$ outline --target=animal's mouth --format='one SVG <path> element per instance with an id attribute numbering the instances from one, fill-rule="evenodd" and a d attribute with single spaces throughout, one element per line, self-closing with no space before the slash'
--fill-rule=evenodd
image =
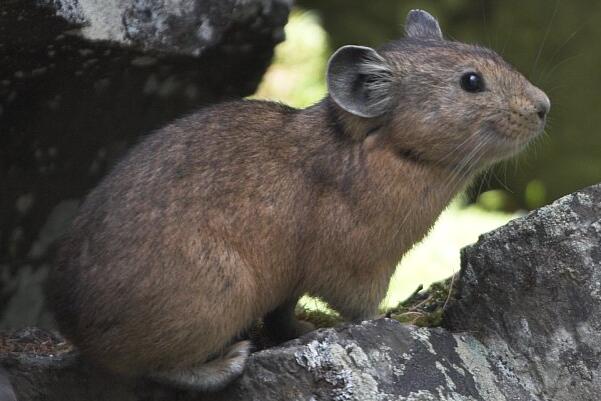
<path id="1" fill-rule="evenodd" d="M 544 132 L 544 123 L 539 125 L 530 125 L 524 124 L 512 126 L 504 126 L 500 124 L 489 123 L 481 132 L 479 140 L 483 142 L 484 154 L 482 158 L 485 164 L 490 164 L 514 156 L 523 150 Z"/>
<path id="2" fill-rule="evenodd" d="M 507 147 L 518 150 L 537 138 L 544 132 L 545 120 L 541 119 L 540 121 L 525 120 L 521 122 L 517 122 L 510 124 L 492 124 L 488 126 L 486 132 L 490 135 L 496 138 L 495 144 L 501 147 Z"/>
<path id="3" fill-rule="evenodd" d="M 542 134 L 543 130 L 539 130 L 525 132 L 511 133 L 505 133 L 499 132 L 500 138 L 506 142 L 511 146 L 524 146 L 531 142 Z"/>
<path id="4" fill-rule="evenodd" d="M 505 135 L 507 139 L 516 144 L 525 144 L 536 138 L 544 131 L 548 109 L 548 106 L 526 111 L 521 109 L 515 109 L 503 115 L 499 120 L 497 124 L 500 128 L 499 132 Z"/>

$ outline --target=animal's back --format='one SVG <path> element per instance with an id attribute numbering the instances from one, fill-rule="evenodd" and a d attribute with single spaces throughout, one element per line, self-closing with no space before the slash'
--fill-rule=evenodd
<path id="1" fill-rule="evenodd" d="M 257 285 L 266 285 L 256 266 L 264 260 L 260 250 L 249 249 L 250 238 L 289 234 L 263 231 L 284 228 L 276 222 L 288 214 L 287 200 L 295 186 L 286 166 L 290 161 L 286 155 L 285 126 L 295 111 L 273 103 L 241 101 L 210 108 L 184 118 L 146 138 L 120 163 L 86 199 L 69 235 L 59 252 L 59 266 L 52 275 L 49 290 L 59 325 L 64 333 L 73 339 L 82 350 L 113 369 L 132 374 L 148 367 L 182 365 L 205 360 L 229 341 L 269 307 L 256 297 Z M 123 360 L 116 360 L 114 355 L 124 355 Z M 260 224 L 270 218 L 273 224 Z M 250 202 L 264 207 L 249 207 Z"/>

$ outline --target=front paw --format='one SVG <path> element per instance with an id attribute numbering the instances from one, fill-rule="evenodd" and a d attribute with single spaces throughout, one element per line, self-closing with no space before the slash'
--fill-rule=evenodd
<path id="1" fill-rule="evenodd" d="M 296 338 L 314 330 L 315 330 L 315 326 L 313 323 L 303 320 L 296 320 L 294 323 L 291 334 L 294 334 L 293 338 Z"/>
<path id="2" fill-rule="evenodd" d="M 306 321 L 300 320 L 295 320 L 289 322 L 286 326 L 272 327 L 270 331 L 269 336 L 273 339 L 279 342 L 283 342 L 297 338 L 315 329 L 315 326 L 311 323 Z"/>

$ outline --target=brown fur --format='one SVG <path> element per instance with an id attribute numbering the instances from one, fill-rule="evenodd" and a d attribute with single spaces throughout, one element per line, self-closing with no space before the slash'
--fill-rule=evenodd
<path id="1" fill-rule="evenodd" d="M 452 197 L 484 166 L 514 153 L 539 133 L 543 125 L 534 114 L 534 102 L 544 95 L 491 51 L 457 43 L 407 39 L 383 47 L 380 52 L 393 74 L 394 94 L 388 111 L 379 118 L 359 118 L 339 108 L 330 98 L 302 111 L 271 102 L 239 101 L 213 106 L 179 120 L 144 139 L 88 196 L 61 251 L 60 263 L 51 276 L 49 291 L 62 331 L 80 347 L 82 353 L 103 366 L 128 375 L 151 375 L 155 372 L 190 368 L 219 355 L 254 321 L 268 315 L 266 322 L 289 337 L 298 334 L 291 312 L 298 298 L 306 293 L 320 297 L 350 320 L 374 318 L 395 267 L 405 252 L 424 236 Z M 476 95 L 462 91 L 457 82 L 465 69 L 477 69 L 485 75 L 490 90 Z"/>

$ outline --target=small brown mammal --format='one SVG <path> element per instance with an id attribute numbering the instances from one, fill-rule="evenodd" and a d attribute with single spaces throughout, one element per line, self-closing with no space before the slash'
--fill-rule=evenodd
<path id="1" fill-rule="evenodd" d="M 239 101 L 210 107 L 183 118 L 154 133 L 137 145 L 86 199 L 61 250 L 58 264 L 47 289 L 61 329 L 91 361 L 124 375 L 149 377 L 184 388 L 206 390 L 222 388 L 242 372 L 250 344 L 236 338 L 256 320 L 264 317 L 266 325 L 282 338 L 293 338 L 310 328 L 294 319 L 294 305 L 304 293 L 320 297 L 352 321 L 374 318 L 395 267 L 405 252 L 426 233 L 451 198 L 482 168 L 516 153 L 542 131 L 550 104 L 546 94 L 532 85 L 492 50 L 444 40 L 437 21 L 425 11 L 413 10 L 406 19 L 406 37 L 377 49 L 345 45 L 330 58 L 327 74 L 329 95 L 318 104 L 301 111 L 273 102 Z"/>

